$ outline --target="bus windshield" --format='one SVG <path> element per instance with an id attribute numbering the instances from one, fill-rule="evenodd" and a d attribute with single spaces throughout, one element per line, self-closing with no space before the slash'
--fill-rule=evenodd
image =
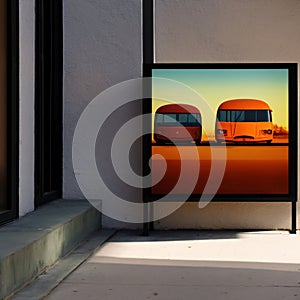
<path id="1" fill-rule="evenodd" d="M 221 122 L 272 122 L 272 120 L 271 111 L 267 110 L 219 110 L 217 116 L 218 120 Z"/>
<path id="2" fill-rule="evenodd" d="M 163 124 L 165 125 L 174 123 L 178 122 L 185 126 L 189 125 L 190 126 L 199 126 L 201 121 L 200 120 L 200 114 L 194 114 L 196 113 L 191 114 L 185 113 L 171 113 L 161 114 L 157 113 L 156 115 L 155 122 L 158 124 Z"/>

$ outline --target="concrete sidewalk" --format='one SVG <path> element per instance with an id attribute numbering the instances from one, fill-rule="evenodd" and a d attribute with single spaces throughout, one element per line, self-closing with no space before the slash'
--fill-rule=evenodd
<path id="1" fill-rule="evenodd" d="M 180 300 L 185 299 L 252 299 L 300 299 L 300 236 L 278 231 L 266 232 L 237 232 L 189 231 L 155 231 L 148 237 L 139 236 L 140 232 L 130 231 L 120 231 L 107 242 L 88 260 L 63 281 L 46 299 L 50 300 L 69 299 L 101 299 L 105 300 L 132 299 Z"/>

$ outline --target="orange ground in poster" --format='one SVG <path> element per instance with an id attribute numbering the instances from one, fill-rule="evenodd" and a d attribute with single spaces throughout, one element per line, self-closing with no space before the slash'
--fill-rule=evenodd
<path id="1" fill-rule="evenodd" d="M 220 187 L 217 194 L 288 194 L 288 146 L 276 146 L 271 144 L 264 146 L 226 146 L 227 161 L 224 176 Z M 152 187 L 152 194 L 168 194 L 176 184 L 180 171 L 181 165 L 178 152 L 175 146 L 156 146 L 152 148 L 152 154 L 159 154 L 166 158 L 167 164 L 167 170 L 165 175 L 161 181 Z M 184 163 L 186 163 L 192 168 L 194 164 L 200 162 L 200 173 L 194 191 L 197 194 L 201 194 L 206 184 L 209 174 L 211 166 L 211 150 L 209 146 L 197 146 L 198 158 L 191 159 L 192 149 L 196 146 L 180 146 L 182 151 Z M 161 158 L 154 157 L 152 161 L 152 177 L 155 178 L 161 167 Z M 183 184 L 179 192 L 183 194 L 188 193 Z M 188 182 L 190 178 L 184 179 Z"/>

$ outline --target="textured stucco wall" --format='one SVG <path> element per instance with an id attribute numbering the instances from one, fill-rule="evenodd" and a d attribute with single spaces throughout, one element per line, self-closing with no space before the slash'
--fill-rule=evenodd
<path id="1" fill-rule="evenodd" d="M 64 123 L 63 196 L 67 199 L 79 199 L 84 197 L 78 187 L 74 174 L 72 164 L 72 142 L 74 130 L 78 120 L 83 110 L 94 97 L 107 88 L 125 80 L 140 77 L 142 68 L 141 63 L 141 0 L 130 0 L 126 1 L 116 0 L 64 0 L 64 77 L 63 81 L 64 87 Z M 130 109 L 141 111 L 141 107 L 137 106 Z M 108 219 L 103 218 L 103 223 L 111 224 Z M 133 199 L 139 195 L 132 195 Z M 97 160 L 102 159 L 97 156 Z"/>
<path id="2" fill-rule="evenodd" d="M 20 63 L 19 61 L 20 69 L 20 122 L 19 126 L 20 130 L 20 145 L 19 184 L 19 215 L 22 216 L 34 209 L 34 64 L 34 57 L 35 35 L 34 27 L 35 13 L 34 0 L 20 0 L 19 5 L 20 5 L 19 10 L 20 18 L 19 29 L 20 35 L 19 39 L 20 47 Z"/>
<path id="3" fill-rule="evenodd" d="M 300 40 L 299 30 L 300 22 L 300 2 L 295 0 L 196 0 L 156 0 L 156 62 L 282 62 L 299 62 L 300 56 L 299 48 Z"/>
<path id="4" fill-rule="evenodd" d="M 156 0 L 156 31 L 155 47 L 156 62 L 295 62 L 300 63 L 300 37 L 299 33 L 300 23 L 300 2 L 296 0 L 185 0 Z M 156 224 L 158 228 L 274 228 L 290 228 L 290 217 L 291 205 L 279 203 L 213 203 L 202 209 L 198 209 L 196 204 L 186 204 L 175 213 Z"/>
<path id="5" fill-rule="evenodd" d="M 299 62 L 300 58 L 299 46 L 300 38 L 298 31 L 300 27 L 300 2 L 295 0 L 156 0 L 155 56 L 157 62 Z M 100 92 L 116 83 L 141 75 L 141 0 L 126 1 L 116 0 L 97 1 L 93 0 L 64 0 L 64 168 L 63 189 L 65 199 L 77 199 L 82 197 L 74 176 L 71 157 L 72 138 L 77 121 L 85 106 Z M 290 204 L 274 203 L 214 203 L 201 210 L 197 208 L 197 204 L 186 204 L 171 216 L 157 222 L 156 227 L 162 228 L 290 228 Z M 104 226 L 130 226 L 127 224 L 115 223 L 108 218 L 104 218 Z M 131 195 L 135 198 L 139 195 Z"/>

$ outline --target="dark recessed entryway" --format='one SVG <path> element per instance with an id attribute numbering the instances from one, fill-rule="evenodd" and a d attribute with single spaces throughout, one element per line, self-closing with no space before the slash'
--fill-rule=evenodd
<path id="1" fill-rule="evenodd" d="M 19 76 L 18 67 L 19 63 L 18 42 L 19 37 L 18 30 L 19 26 L 18 17 L 18 0 L 0 0 L 0 223 L 4 223 L 17 217 L 18 189 L 18 156 L 19 134 L 18 136 L 19 118 L 18 110 L 19 104 L 18 90 L 19 84 Z"/>
<path id="2" fill-rule="evenodd" d="M 61 197 L 62 189 L 62 0 L 36 0 L 36 82 L 35 87 L 36 91 L 35 96 L 35 191 L 35 205 L 37 206 L 47 202 Z"/>

